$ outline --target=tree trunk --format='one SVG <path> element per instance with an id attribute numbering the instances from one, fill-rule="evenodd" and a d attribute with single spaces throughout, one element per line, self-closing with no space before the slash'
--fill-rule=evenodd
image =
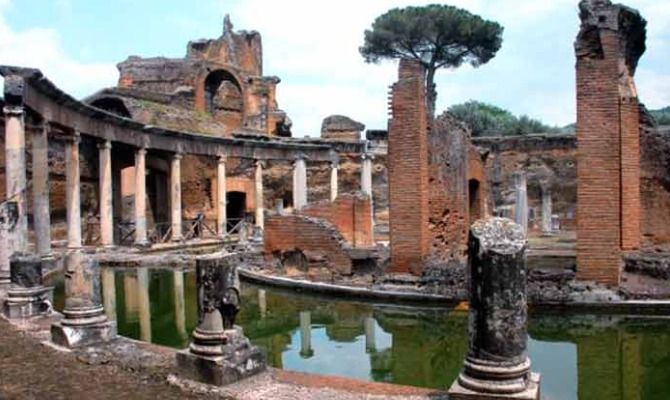
<path id="1" fill-rule="evenodd" d="M 434 80 L 436 69 L 433 65 L 426 68 L 426 101 L 427 105 L 428 117 L 429 121 L 433 121 L 435 114 L 435 105 L 437 96 L 436 87 Z"/>

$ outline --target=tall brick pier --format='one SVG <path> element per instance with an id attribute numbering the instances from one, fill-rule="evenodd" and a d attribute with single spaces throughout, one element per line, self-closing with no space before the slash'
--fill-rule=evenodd
<path id="1" fill-rule="evenodd" d="M 399 67 L 399 80 L 392 86 L 391 101 L 392 118 L 389 123 L 388 165 L 389 181 L 389 213 L 391 245 L 391 261 L 390 272 L 421 274 L 422 262 L 429 252 L 430 234 L 428 228 L 429 209 L 428 204 L 429 193 L 428 188 L 428 163 L 427 132 L 428 128 L 424 69 L 417 61 L 401 60 Z"/>
<path id="2" fill-rule="evenodd" d="M 578 278 L 613 285 L 619 285 L 620 275 L 621 251 L 640 248 L 640 174 L 639 103 L 633 78 L 638 61 L 645 50 L 646 22 L 637 11 L 621 5 L 614 5 L 608 0 L 583 0 L 580 4 L 581 29 L 575 44 L 577 63 L 578 212 L 578 237 L 577 254 Z"/>

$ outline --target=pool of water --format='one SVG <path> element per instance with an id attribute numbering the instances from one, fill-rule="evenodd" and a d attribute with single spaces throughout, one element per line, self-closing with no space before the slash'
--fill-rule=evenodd
<path id="1" fill-rule="evenodd" d="M 467 350 L 467 314 L 446 309 L 408 307 L 351 302 L 297 294 L 249 285 L 242 285 L 243 304 L 237 322 L 253 342 L 266 350 L 270 365 L 289 370 L 350 377 L 367 380 L 441 389 L 448 388 L 458 374 Z M 610 316 L 546 314 L 532 315 L 529 321 L 529 351 L 534 371 L 542 373 L 542 399 L 614 400 L 619 399 L 670 399 L 670 319 Z M 195 276 L 193 272 L 141 268 L 134 270 L 103 269 L 101 278 L 104 303 L 109 317 L 117 320 L 119 335 L 184 349 L 197 322 Z M 56 276 L 51 283 L 56 285 L 55 305 L 58 310 L 63 308 L 63 278 Z"/>

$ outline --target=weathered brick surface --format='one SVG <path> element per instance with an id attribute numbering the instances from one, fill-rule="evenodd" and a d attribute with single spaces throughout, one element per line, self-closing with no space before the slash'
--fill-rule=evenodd
<path id="1" fill-rule="evenodd" d="M 638 60 L 644 50 L 644 21 L 635 11 L 605 2 L 599 3 L 581 2 L 582 27 L 576 44 L 577 66 L 577 129 L 578 151 L 578 211 L 577 278 L 587 280 L 594 280 L 605 284 L 618 285 L 620 277 L 621 250 L 639 247 L 640 234 L 639 137 L 638 101 L 632 77 Z"/>
<path id="2" fill-rule="evenodd" d="M 296 252 L 301 252 L 307 256 L 309 263 L 316 259 L 321 263 L 325 263 L 328 268 L 340 274 L 349 275 L 352 271 L 352 262 L 345 250 L 346 242 L 335 226 L 323 220 L 299 215 L 275 215 L 266 219 L 265 224 L 264 251 L 267 256 L 280 256 L 285 253 Z"/>
<path id="3" fill-rule="evenodd" d="M 641 140 L 642 157 L 641 164 L 641 199 L 642 209 L 641 218 L 643 247 L 656 247 L 670 244 L 670 129 L 653 126 L 646 113 L 641 113 L 644 119 Z"/>
<path id="4" fill-rule="evenodd" d="M 334 225 L 347 242 L 354 247 L 362 248 L 374 246 L 372 231 L 372 223 L 371 206 L 369 197 L 363 194 L 345 194 L 340 196 L 333 202 L 325 202 L 311 203 L 300 211 L 300 213 L 310 217 L 323 219 Z"/>
<path id="5" fill-rule="evenodd" d="M 427 120 L 425 94 L 424 71 L 422 65 L 408 60 L 400 60 L 399 81 L 393 85 L 391 103 L 392 118 L 389 123 L 389 142 L 388 159 L 390 212 L 389 213 L 391 248 L 391 265 L 389 271 L 393 273 L 412 273 L 420 276 L 422 270 L 422 263 L 429 251 L 430 234 L 428 230 L 428 217 L 429 213 L 428 200 L 428 175 Z"/>

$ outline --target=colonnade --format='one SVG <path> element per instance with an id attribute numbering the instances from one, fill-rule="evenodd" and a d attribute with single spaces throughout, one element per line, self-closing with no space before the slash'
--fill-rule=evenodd
<path id="1" fill-rule="evenodd" d="M 25 125 L 23 107 L 5 107 L 6 145 L 6 184 L 8 201 L 16 205 L 16 225 L 6 235 L 11 252 L 27 250 L 28 227 L 27 222 L 27 192 L 25 138 Z M 51 125 L 45 121 L 32 137 L 32 151 L 33 175 L 32 188 L 35 236 L 37 253 L 45 258 L 51 255 L 51 236 L 50 231 L 48 141 Z M 75 129 L 72 134 L 58 136 L 65 141 L 67 247 L 76 250 L 82 246 L 81 207 L 80 146 L 82 133 Z M 100 244 L 104 247 L 114 247 L 114 189 L 115 182 L 112 166 L 112 151 L 115 145 L 111 140 L 102 140 L 98 143 L 99 161 L 99 202 Z M 134 224 L 134 243 L 139 246 L 148 246 L 146 207 L 146 168 L 147 147 L 135 148 L 134 161 L 135 179 Z M 182 153 L 173 153 L 170 164 L 170 213 L 171 241 L 183 241 L 181 187 L 181 167 Z M 217 234 L 221 239 L 227 234 L 226 195 L 226 154 L 219 154 L 217 166 L 217 181 L 216 226 Z M 293 191 L 294 209 L 299 210 L 307 205 L 307 157 L 300 153 L 293 162 Z M 258 159 L 255 163 L 255 225 L 262 230 L 264 226 L 263 174 L 266 161 Z M 361 179 L 361 191 L 372 196 L 372 158 L 365 153 L 362 158 Z M 330 161 L 330 201 L 336 200 L 338 193 L 338 161 Z M 0 280 L 5 278 L 0 271 Z"/>

